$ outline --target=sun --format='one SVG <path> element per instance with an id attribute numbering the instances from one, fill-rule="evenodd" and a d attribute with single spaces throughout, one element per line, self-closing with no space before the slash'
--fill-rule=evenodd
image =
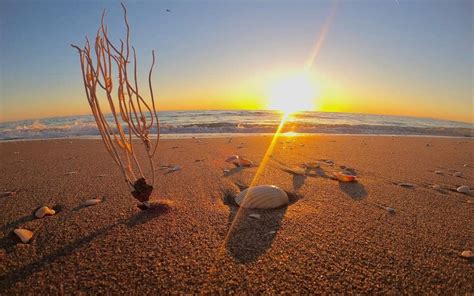
<path id="1" fill-rule="evenodd" d="M 296 75 L 288 76 L 275 82 L 270 88 L 268 93 L 269 109 L 280 111 L 286 115 L 294 113 L 298 111 L 308 111 L 315 110 L 316 106 L 316 102 L 319 94 L 315 83 L 309 74 L 305 73 Z"/>

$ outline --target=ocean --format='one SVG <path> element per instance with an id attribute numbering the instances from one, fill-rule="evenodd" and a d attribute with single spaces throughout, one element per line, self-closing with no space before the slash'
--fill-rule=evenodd
<path id="1" fill-rule="evenodd" d="M 283 133 L 289 132 L 309 134 L 393 135 L 445 136 L 452 137 L 474 137 L 474 124 L 461 122 L 411 117 L 346 113 L 316 112 L 301 112 L 288 118 L 282 130 Z M 240 110 L 216 111 L 210 110 L 208 111 L 187 111 L 159 112 L 160 126 L 160 132 L 165 137 L 218 136 L 235 134 L 248 135 L 270 134 L 275 132 L 282 118 L 282 114 L 274 111 L 256 111 Z M 99 137 L 99 133 L 92 115 L 81 115 L 9 122 L 0 123 L 0 140 L 17 140 L 80 137 L 91 138 Z M 105 117 L 112 124 L 112 118 L 110 114 Z M 155 129 L 152 133 L 157 133 Z"/>

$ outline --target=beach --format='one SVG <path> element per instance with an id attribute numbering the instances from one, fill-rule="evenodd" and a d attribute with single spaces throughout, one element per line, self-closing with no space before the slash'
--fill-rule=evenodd
<path id="1" fill-rule="evenodd" d="M 356 293 L 361 294 L 466 294 L 474 292 L 474 262 L 459 255 L 466 250 L 474 251 L 474 195 L 455 192 L 463 184 L 474 188 L 474 140 L 466 138 L 385 136 L 315 135 L 277 138 L 267 160 L 261 162 L 273 138 L 269 136 L 173 139 L 161 140 L 155 160 L 157 179 L 152 197 L 156 205 L 145 211 L 139 209 L 121 175 L 100 140 L 70 139 L 0 142 L 0 191 L 18 191 L 15 196 L 0 197 L 0 294 L 141 294 L 145 293 L 268 294 Z M 276 185 L 291 194 L 291 205 L 273 210 L 240 209 L 232 201 L 233 197 L 251 183 Z M 329 177 L 341 166 L 350 167 L 357 173 L 358 182 L 341 183 Z M 248 168 L 235 168 L 224 160 L 230 155 L 239 155 L 254 162 L 255 166 Z M 27 244 L 21 243 L 12 232 L 16 227 L 34 231 L 34 238 Z M 58 209 L 54 216 L 36 219 L 32 213 L 43 204 Z M 321 167 L 310 174 L 299 174 L 303 162 L 321 161 Z M 93 198 L 104 199 L 99 204 L 88 207 L 81 206 L 81 202 Z M 180 169 L 170 172 L 164 165 L 180 165 Z"/>

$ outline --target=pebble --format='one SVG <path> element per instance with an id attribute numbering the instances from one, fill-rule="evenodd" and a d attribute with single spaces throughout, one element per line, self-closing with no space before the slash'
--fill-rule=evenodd
<path id="1" fill-rule="evenodd" d="M 469 250 L 464 250 L 460 255 L 461 257 L 469 260 L 470 259 L 474 259 L 474 252 L 473 252 Z"/>
<path id="2" fill-rule="evenodd" d="M 23 243 L 28 243 L 31 239 L 33 236 L 33 232 L 29 230 L 25 229 L 15 229 L 14 232 L 20 239 Z"/>
<path id="3" fill-rule="evenodd" d="M 260 219 L 261 217 L 261 215 L 259 214 L 250 214 L 249 217 L 256 219 Z"/>
<path id="4" fill-rule="evenodd" d="M 88 200 L 87 200 L 81 203 L 82 206 L 90 206 L 95 205 L 101 202 L 103 200 L 99 199 L 90 199 Z"/>
<path id="5" fill-rule="evenodd" d="M 56 213 L 55 210 L 51 209 L 50 208 L 46 206 L 43 206 L 36 210 L 35 215 L 38 218 L 42 218 L 47 215 L 49 215 L 51 216 L 55 214 Z"/>
<path id="6" fill-rule="evenodd" d="M 461 186 L 456 189 L 458 191 L 456 192 L 468 194 L 470 192 L 470 188 L 468 186 L 464 185 Z"/>
<path id="7" fill-rule="evenodd" d="M 468 167 L 468 164 L 464 164 L 463 167 Z"/>

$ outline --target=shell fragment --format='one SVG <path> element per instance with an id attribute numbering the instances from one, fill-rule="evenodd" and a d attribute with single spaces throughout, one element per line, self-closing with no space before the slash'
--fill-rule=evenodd
<path id="1" fill-rule="evenodd" d="M 53 215 L 56 213 L 55 210 L 51 209 L 50 208 L 46 206 L 43 206 L 36 210 L 35 215 L 38 218 L 42 218 L 48 215 L 52 216 Z"/>
<path id="2" fill-rule="evenodd" d="M 17 235 L 23 243 L 28 243 L 31 239 L 33 236 L 33 232 L 29 230 L 25 229 L 15 229 L 14 231 L 15 235 Z"/>
<path id="3" fill-rule="evenodd" d="M 473 252 L 469 250 L 464 250 L 460 255 L 462 258 L 470 260 L 474 259 L 474 252 Z"/>
<path id="4" fill-rule="evenodd" d="M 101 202 L 103 200 L 99 199 L 90 199 L 88 200 L 87 200 L 81 203 L 82 206 L 90 206 L 95 205 Z"/>
<path id="5" fill-rule="evenodd" d="M 470 188 L 468 186 L 464 185 L 461 186 L 456 189 L 457 192 L 466 194 L 470 193 Z"/>
<path id="6" fill-rule="evenodd" d="M 357 181 L 357 177 L 353 175 L 342 172 L 335 172 L 337 173 L 333 173 L 333 178 L 341 182 L 353 182 Z"/>

